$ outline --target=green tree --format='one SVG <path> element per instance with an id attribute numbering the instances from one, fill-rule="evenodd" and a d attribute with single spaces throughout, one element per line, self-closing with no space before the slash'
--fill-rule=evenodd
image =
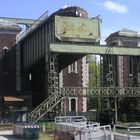
<path id="1" fill-rule="evenodd" d="M 100 86 L 100 70 L 99 57 L 94 55 L 90 55 L 88 56 L 89 66 L 89 88 L 96 87 Z M 97 109 L 99 105 L 98 98 L 94 97 L 90 97 L 88 101 L 88 110 L 92 110 L 93 109 L 97 110 Z"/>
<path id="2" fill-rule="evenodd" d="M 97 56 L 90 55 L 89 57 L 88 55 L 89 65 L 89 87 L 96 87 L 100 86 L 100 66 L 99 61 Z"/>

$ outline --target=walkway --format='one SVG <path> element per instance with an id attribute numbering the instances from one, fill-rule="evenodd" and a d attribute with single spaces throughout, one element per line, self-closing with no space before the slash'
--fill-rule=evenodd
<path id="1" fill-rule="evenodd" d="M 12 130 L 7 130 L 9 131 L 0 131 L 0 140 L 27 140 L 25 139 L 24 139 L 18 136 L 13 135 L 13 134 Z"/>

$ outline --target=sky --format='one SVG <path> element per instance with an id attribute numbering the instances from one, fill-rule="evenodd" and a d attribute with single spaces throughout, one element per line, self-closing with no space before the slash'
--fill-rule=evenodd
<path id="1" fill-rule="evenodd" d="M 101 20 L 102 18 L 101 28 L 101 32 L 102 42 L 105 43 L 102 41 L 112 33 L 122 29 L 124 28 L 136 31 L 140 33 L 140 20 L 139 16 L 140 12 L 140 0 L 1 0 L 0 7 L 0 17 L 4 17 L 23 18 L 36 19 L 40 17 L 41 15 L 47 11 L 49 15 L 66 5 L 74 6 L 78 6 L 84 9 L 88 12 L 90 18 L 100 15 Z"/>

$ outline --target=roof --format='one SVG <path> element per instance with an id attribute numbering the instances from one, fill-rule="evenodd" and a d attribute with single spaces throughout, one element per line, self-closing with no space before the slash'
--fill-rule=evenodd
<path id="1" fill-rule="evenodd" d="M 119 31 L 118 32 L 119 37 L 120 36 L 133 37 L 140 37 L 140 34 L 136 31 L 131 30 L 127 29 L 123 29 Z"/>
<path id="2" fill-rule="evenodd" d="M 123 37 L 136 38 L 140 38 L 140 34 L 136 31 L 134 31 L 129 29 L 123 28 L 125 29 L 122 29 L 109 35 L 106 39 L 106 41 L 113 37 Z"/>
<path id="3" fill-rule="evenodd" d="M 10 96 L 4 96 L 4 101 L 10 102 L 23 101 L 24 101 L 24 99 L 16 97 Z"/>
<path id="4" fill-rule="evenodd" d="M 0 21 L 0 29 L 8 29 L 20 31 L 21 29 L 21 27 L 17 24 L 12 22 L 1 20 Z"/>

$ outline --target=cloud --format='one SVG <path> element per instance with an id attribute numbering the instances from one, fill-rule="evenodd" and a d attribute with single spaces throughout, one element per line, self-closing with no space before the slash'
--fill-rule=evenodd
<path id="1" fill-rule="evenodd" d="M 115 2 L 111 1 L 112 0 L 108 0 L 104 2 L 103 5 L 106 9 L 113 11 L 114 11 L 121 14 L 129 12 L 128 11 L 128 7 L 126 5 Z"/>

